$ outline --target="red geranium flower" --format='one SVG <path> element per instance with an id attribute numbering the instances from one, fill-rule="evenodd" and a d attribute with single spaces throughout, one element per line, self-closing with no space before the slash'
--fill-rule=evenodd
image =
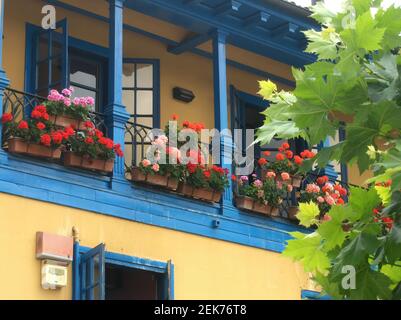
<path id="1" fill-rule="evenodd" d="M 264 156 L 269 157 L 271 154 L 271 152 L 269 151 L 264 151 L 263 154 Z"/>
<path id="2" fill-rule="evenodd" d="M 303 160 L 300 156 L 296 155 L 294 158 L 294 160 L 297 165 L 301 165 L 303 164 Z"/>
<path id="3" fill-rule="evenodd" d="M 95 128 L 95 126 L 92 121 L 85 121 L 84 124 L 85 127 L 89 129 L 91 129 Z"/>
<path id="4" fill-rule="evenodd" d="M 326 176 L 322 176 L 322 177 L 317 178 L 317 180 L 316 180 L 319 185 L 323 185 L 327 183 L 329 180 L 330 179 Z"/>
<path id="5" fill-rule="evenodd" d="M 62 132 L 58 131 L 51 133 L 51 137 L 54 143 L 57 144 L 61 144 L 63 140 L 63 136 Z"/>
<path id="6" fill-rule="evenodd" d="M 211 174 L 212 173 L 208 170 L 207 170 L 203 172 L 203 174 L 208 180 L 210 178 Z"/>
<path id="7" fill-rule="evenodd" d="M 290 148 L 290 145 L 287 143 L 283 143 L 282 146 L 283 149 L 286 150 Z"/>
<path id="8" fill-rule="evenodd" d="M 42 131 L 43 130 L 47 127 L 46 126 L 44 123 L 40 122 L 39 121 L 36 125 L 37 128 Z"/>
<path id="9" fill-rule="evenodd" d="M 178 117 L 179 118 L 177 114 L 173 114 L 172 116 L 172 120 L 176 121 L 177 119 L 178 121 Z"/>
<path id="10" fill-rule="evenodd" d="M 93 138 L 91 137 L 86 137 L 85 142 L 87 144 L 93 144 L 94 142 Z"/>
<path id="11" fill-rule="evenodd" d="M 187 164 L 187 169 L 190 174 L 192 174 L 196 172 L 197 166 L 197 165 L 190 163 Z"/>
<path id="12" fill-rule="evenodd" d="M 51 142 L 51 136 L 48 134 L 43 134 L 40 138 L 41 145 L 42 144 L 46 146 L 50 146 Z"/>
<path id="13" fill-rule="evenodd" d="M 28 129 L 29 127 L 27 122 L 23 120 L 19 123 L 18 128 L 19 129 Z"/>
<path id="14" fill-rule="evenodd" d="M 337 204 L 339 205 L 343 205 L 345 203 L 343 199 L 342 198 L 338 198 L 337 200 Z"/>
<path id="15" fill-rule="evenodd" d="M 190 122 L 187 120 L 183 122 L 183 126 L 187 128 L 190 126 Z"/>
<path id="16" fill-rule="evenodd" d="M 276 160 L 281 161 L 285 160 L 285 157 L 282 153 L 278 153 L 276 156 Z"/>
<path id="17" fill-rule="evenodd" d="M 232 174 L 231 179 L 233 182 L 237 181 L 237 178 L 234 174 L 233 176 Z"/>
<path id="18" fill-rule="evenodd" d="M 2 116 L 2 123 L 4 124 L 12 121 L 13 119 L 13 115 L 10 113 L 4 113 Z"/>
<path id="19" fill-rule="evenodd" d="M 287 159 L 292 159 L 293 157 L 293 152 L 289 150 L 287 150 L 285 154 L 286 154 Z"/>
<path id="20" fill-rule="evenodd" d="M 382 217 L 382 221 L 386 226 L 387 228 L 392 229 L 393 225 L 393 221 L 394 222 L 392 218 L 388 217 L 384 217 L 383 219 Z"/>
<path id="21" fill-rule="evenodd" d="M 263 166 L 269 162 L 264 158 L 260 158 L 258 161 L 258 164 L 261 166 Z"/>

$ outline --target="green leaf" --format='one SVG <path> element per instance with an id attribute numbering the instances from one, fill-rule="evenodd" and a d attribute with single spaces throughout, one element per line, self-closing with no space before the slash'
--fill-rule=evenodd
<path id="1" fill-rule="evenodd" d="M 356 52 L 360 51 L 362 48 L 366 51 L 372 51 L 376 50 L 381 49 L 381 42 L 384 36 L 385 28 L 378 28 L 375 21 L 372 17 L 370 10 L 357 18 L 356 22 L 356 26 L 353 30 L 352 28 L 346 29 L 340 33 L 341 38 L 343 39 L 346 44 L 348 48 Z"/>
<path id="2" fill-rule="evenodd" d="M 337 45 L 340 41 L 340 36 L 333 31 L 335 30 L 331 28 L 327 28 L 320 32 L 313 30 L 305 31 L 304 33 L 309 41 L 308 45 L 305 51 L 311 53 L 315 53 L 319 55 L 319 59 L 336 59 L 338 51 L 337 49 Z"/>
<path id="3" fill-rule="evenodd" d="M 399 47 L 401 44 L 401 39 L 399 35 L 401 30 L 401 8 L 400 8 L 393 5 L 385 10 L 381 9 L 376 13 L 375 20 L 378 21 L 377 27 L 381 28 L 385 28 L 385 34 L 383 39 L 382 44 L 385 49 L 391 49 Z"/>
<path id="4" fill-rule="evenodd" d="M 306 272 L 319 272 L 325 274 L 331 264 L 327 256 L 321 249 L 321 237 L 316 233 L 306 235 L 302 233 L 298 232 L 290 233 L 296 240 L 289 240 L 287 246 L 283 252 L 283 256 L 289 257 L 293 259 L 302 263 Z"/>
<path id="5" fill-rule="evenodd" d="M 354 222 L 359 220 L 365 217 L 370 217 L 373 213 L 373 209 L 377 208 L 381 204 L 381 200 L 377 192 L 374 188 L 367 190 L 362 188 L 354 187 L 350 187 L 350 192 L 349 203 L 353 211 L 354 215 L 349 217 L 349 220 Z"/>
<path id="6" fill-rule="evenodd" d="M 260 143 L 262 145 L 270 143 L 275 136 L 285 139 L 295 138 L 304 136 L 304 132 L 298 128 L 294 122 L 290 121 L 279 121 L 273 120 L 275 121 L 268 122 L 258 129 L 257 134 L 257 138 L 253 144 Z"/>
<path id="7" fill-rule="evenodd" d="M 277 90 L 277 85 L 271 81 L 269 80 L 267 81 L 259 81 L 260 92 L 259 90 L 258 94 L 261 95 L 265 100 L 269 100 L 272 96 Z"/>
<path id="8" fill-rule="evenodd" d="M 312 202 L 306 203 L 300 203 L 299 206 L 299 211 L 297 215 L 297 217 L 300 222 L 300 224 L 306 227 L 309 227 L 317 222 L 317 217 L 319 216 L 320 212 L 318 205 L 311 201 Z"/>
<path id="9" fill-rule="evenodd" d="M 376 191 L 380 198 L 382 202 L 385 206 L 389 204 L 391 200 L 391 188 L 387 187 L 379 186 L 375 186 Z"/>
<path id="10" fill-rule="evenodd" d="M 341 246 L 344 242 L 347 236 L 342 227 L 343 221 L 349 218 L 352 214 L 352 210 L 350 207 L 342 206 L 333 206 L 328 213 L 331 218 L 331 220 L 323 222 L 319 227 L 317 232 L 321 235 L 324 240 L 324 246 L 327 251 L 331 250 L 338 246 Z"/>
<path id="11" fill-rule="evenodd" d="M 393 265 L 387 264 L 382 266 L 380 271 L 388 277 L 393 283 L 392 289 L 393 287 L 394 289 L 397 283 L 401 282 L 401 261 L 399 261 L 395 264 L 397 265 Z"/>
<path id="12" fill-rule="evenodd" d="M 337 274 L 341 274 L 341 270 L 343 266 L 347 265 L 351 265 L 356 267 L 367 261 L 369 255 L 374 253 L 382 242 L 376 238 L 378 236 L 365 232 L 359 234 L 346 245 L 342 249 L 340 253 L 335 261 L 335 264 L 333 269 Z"/>
<path id="13" fill-rule="evenodd" d="M 401 225 L 397 222 L 395 222 L 390 232 L 387 237 L 384 249 L 385 251 L 385 257 L 388 263 L 394 263 L 399 260 L 401 260 Z"/>
<path id="14" fill-rule="evenodd" d="M 350 299 L 355 300 L 373 300 L 382 299 L 386 300 L 391 299 L 392 295 L 390 288 L 391 284 L 391 280 L 387 276 L 382 273 L 372 270 L 369 265 L 367 265 L 356 269 L 356 286 L 355 290 L 349 290 Z"/>
<path id="15" fill-rule="evenodd" d="M 311 16 L 312 17 L 316 20 L 322 24 L 327 24 L 331 22 L 336 16 L 337 15 L 333 12 L 331 10 L 323 1 L 319 1 L 315 5 L 311 7 L 311 11 L 313 12 Z"/>

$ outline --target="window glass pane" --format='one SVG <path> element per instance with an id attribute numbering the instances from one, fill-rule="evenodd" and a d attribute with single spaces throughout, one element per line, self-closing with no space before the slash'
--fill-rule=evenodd
<path id="1" fill-rule="evenodd" d="M 148 91 L 138 90 L 137 93 L 137 111 L 136 109 L 137 114 L 147 115 L 149 114 L 153 114 L 153 91 Z"/>
<path id="2" fill-rule="evenodd" d="M 135 88 L 135 64 L 127 64 L 127 63 L 123 65 L 123 87 Z"/>
<path id="3" fill-rule="evenodd" d="M 52 57 L 54 57 L 62 55 L 63 45 L 63 38 L 62 34 L 63 30 L 61 29 L 57 29 L 55 33 L 54 31 L 52 34 L 52 45 L 51 43 L 52 49 Z"/>
<path id="4" fill-rule="evenodd" d="M 133 90 L 123 90 L 123 104 L 126 108 L 126 109 L 129 114 L 134 115 L 135 113 L 135 91 Z"/>
<path id="5" fill-rule="evenodd" d="M 38 64 L 37 69 L 37 83 L 36 88 L 47 88 L 49 83 L 48 74 L 49 70 L 48 65 L 49 62 L 47 60 Z"/>
<path id="6" fill-rule="evenodd" d="M 136 87 L 139 88 L 153 88 L 153 65 L 143 64 L 138 64 L 137 67 L 137 83 Z"/>
<path id="7" fill-rule="evenodd" d="M 48 58 L 48 35 L 46 34 L 40 36 L 39 40 L 38 57 L 37 56 L 38 61 L 44 60 L 44 59 Z"/>
<path id="8" fill-rule="evenodd" d="M 62 75 L 62 59 L 60 58 L 56 58 L 58 59 L 52 59 L 51 82 L 53 83 L 61 81 Z"/>
<path id="9" fill-rule="evenodd" d="M 96 64 L 89 63 L 89 62 L 72 57 L 70 64 L 70 81 L 89 87 L 96 89 L 97 87 L 98 70 Z"/>
<path id="10" fill-rule="evenodd" d="M 143 125 L 148 127 L 153 128 L 153 118 L 149 117 L 137 117 L 136 119 L 136 123 L 140 125 Z"/>

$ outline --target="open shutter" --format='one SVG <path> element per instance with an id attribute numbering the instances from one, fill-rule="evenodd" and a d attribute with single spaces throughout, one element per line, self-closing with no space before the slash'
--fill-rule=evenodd
<path id="1" fill-rule="evenodd" d="M 80 287 L 80 300 L 105 300 L 105 244 L 101 244 L 96 247 L 81 255 L 79 261 Z"/>
<path id="2" fill-rule="evenodd" d="M 35 51 L 33 55 L 35 56 L 35 64 L 34 77 L 32 80 L 32 84 L 29 89 L 34 93 L 43 96 L 47 96 L 49 90 L 53 88 L 57 89 L 61 89 L 69 86 L 68 45 L 68 26 L 67 19 L 64 19 L 56 23 L 56 29 L 43 30 L 39 27 L 33 36 L 33 40 Z"/>
<path id="3" fill-rule="evenodd" d="M 245 141 L 245 137 L 246 127 L 244 114 L 245 110 L 243 106 L 243 102 L 242 101 L 239 97 L 238 92 L 234 86 L 230 86 L 231 110 L 231 127 L 234 134 L 234 129 L 241 129 L 242 131 L 242 141 Z M 244 156 L 246 148 L 245 144 L 243 144 L 241 150 Z"/>
<path id="4" fill-rule="evenodd" d="M 170 259 L 167 263 L 166 270 L 161 279 L 162 280 L 161 285 L 163 289 L 160 296 L 159 295 L 159 299 L 164 300 L 174 300 L 174 266 L 171 260 Z"/>

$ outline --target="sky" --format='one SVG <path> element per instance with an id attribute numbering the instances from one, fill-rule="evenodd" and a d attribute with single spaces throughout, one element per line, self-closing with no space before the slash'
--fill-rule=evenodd
<path id="1" fill-rule="evenodd" d="M 342 0 L 325 0 L 326 4 L 335 11 L 339 10 L 341 7 Z M 384 0 L 383 2 L 383 6 L 386 7 L 390 6 L 392 4 L 396 4 L 396 6 L 401 6 L 401 0 Z M 306 7 L 310 5 L 311 4 L 311 0 L 289 0 L 301 6 L 305 6 Z"/>

